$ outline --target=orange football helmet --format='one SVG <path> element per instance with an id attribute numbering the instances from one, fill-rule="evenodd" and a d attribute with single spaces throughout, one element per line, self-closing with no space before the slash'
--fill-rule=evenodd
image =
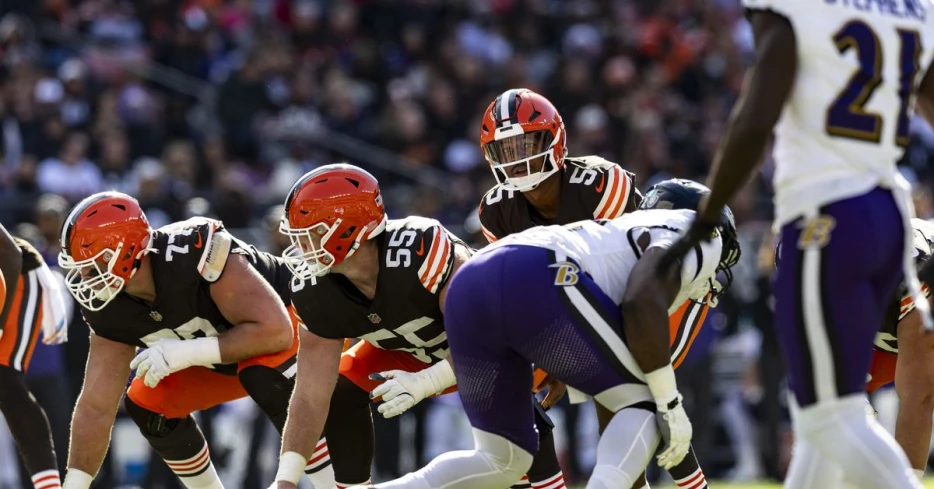
<path id="1" fill-rule="evenodd" d="M 301 280 L 322 276 L 349 257 L 358 249 L 361 242 L 375 237 L 386 228 L 387 219 L 378 183 L 375 177 L 361 168 L 347 164 L 329 164 L 308 172 L 293 185 L 286 198 L 284 214 L 279 230 L 283 234 L 289 236 L 292 243 L 283 254 L 293 274 Z"/>
<path id="2" fill-rule="evenodd" d="M 481 122 L 480 141 L 481 147 L 498 183 L 507 189 L 521 191 L 532 190 L 563 167 L 567 152 L 565 126 L 559 113 L 552 103 L 541 95 L 528 89 L 509 89 L 496 98 L 486 110 Z M 541 170 L 533 172 L 532 163 L 539 158 L 544 158 Z"/>
<path id="3" fill-rule="evenodd" d="M 72 211 L 64 222 L 61 238 L 61 251 L 58 257 L 58 263 L 66 272 L 66 283 L 70 292 L 83 307 L 95 311 L 102 309 L 120 293 L 128 280 L 134 275 L 140 264 L 140 260 L 150 249 L 153 231 L 137 200 L 130 196 L 119 192 L 101 192 L 85 198 Z"/>

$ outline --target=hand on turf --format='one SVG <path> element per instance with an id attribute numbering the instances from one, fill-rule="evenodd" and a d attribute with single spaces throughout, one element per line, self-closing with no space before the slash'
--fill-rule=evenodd
<path id="1" fill-rule="evenodd" d="M 657 401 L 657 408 L 656 419 L 662 440 L 663 452 L 657 456 L 659 466 L 667 470 L 678 465 L 688 453 L 690 449 L 693 429 L 690 421 L 683 407 L 682 396 L 678 393 L 675 398 L 663 403 Z"/>
<path id="2" fill-rule="evenodd" d="M 131 361 L 130 368 L 136 370 L 136 376 L 142 378 L 146 386 L 154 389 L 166 376 L 194 365 L 184 354 L 178 353 L 185 350 L 180 347 L 184 340 L 165 339 L 155 343 L 141 352 Z"/>
<path id="3" fill-rule="evenodd" d="M 548 389 L 546 396 L 542 400 L 540 404 L 546 410 L 547 410 L 554 406 L 565 394 L 567 390 L 566 384 L 555 378 L 550 375 L 548 375 L 539 385 L 536 392 L 543 390 L 546 388 Z"/>
<path id="4" fill-rule="evenodd" d="M 384 381 L 371 392 L 370 397 L 374 399 L 381 397 L 383 402 L 377 409 L 387 419 L 400 415 L 428 396 L 433 394 L 429 379 L 420 372 L 412 373 L 399 370 L 393 370 L 370 375 L 371 380 Z"/>

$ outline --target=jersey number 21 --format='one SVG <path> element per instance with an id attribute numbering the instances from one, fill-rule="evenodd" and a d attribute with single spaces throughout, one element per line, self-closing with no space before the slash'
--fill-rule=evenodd
<path id="1" fill-rule="evenodd" d="M 883 119 L 882 115 L 866 111 L 865 105 L 882 82 L 884 55 L 892 53 L 884 53 L 877 33 L 864 21 L 852 20 L 835 33 L 833 40 L 840 54 L 844 54 L 851 49 L 855 51 L 860 67 L 852 76 L 846 86 L 827 109 L 825 127 L 828 135 L 879 143 L 881 138 Z M 919 60 L 922 50 L 920 34 L 916 31 L 898 29 L 897 33 L 900 41 L 898 94 L 901 102 L 897 117 L 896 144 L 903 147 L 908 143 L 908 108 L 915 77 L 919 69 Z"/>

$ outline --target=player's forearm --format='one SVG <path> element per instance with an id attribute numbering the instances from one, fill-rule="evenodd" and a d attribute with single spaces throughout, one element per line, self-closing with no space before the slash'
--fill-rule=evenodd
<path id="1" fill-rule="evenodd" d="M 67 465 L 69 470 L 76 469 L 93 477 L 97 474 L 102 464 L 109 446 L 116 410 L 109 412 L 91 407 L 79 399 L 72 417 L 70 445 Z"/>
<path id="2" fill-rule="evenodd" d="M 622 308 L 624 333 L 635 361 L 643 372 L 648 373 L 670 365 L 670 355 L 667 308 L 663 297 L 640 294 L 630 300 L 623 303 Z"/>
<path id="3" fill-rule="evenodd" d="M 728 128 L 715 157 L 707 184 L 711 189 L 705 205 L 701 210 L 701 219 L 706 222 L 717 222 L 722 210 L 749 180 L 758 166 L 771 133 L 771 126 L 749 121 L 742 108 L 738 108 L 731 118 Z"/>
<path id="4" fill-rule="evenodd" d="M 223 363 L 234 363 L 258 356 L 277 353 L 287 350 L 292 347 L 293 333 L 291 325 L 285 315 L 285 322 L 279 321 L 271 321 L 263 323 L 240 323 L 230 330 L 218 337 L 218 345 L 220 352 L 220 358 Z"/>
<path id="5" fill-rule="evenodd" d="M 932 428 L 932 414 L 934 414 L 934 405 L 929 401 L 925 403 L 912 400 L 905 401 L 900 398 L 900 402 L 895 429 L 895 439 L 905 452 L 913 469 L 925 470 L 927 464 Z"/>

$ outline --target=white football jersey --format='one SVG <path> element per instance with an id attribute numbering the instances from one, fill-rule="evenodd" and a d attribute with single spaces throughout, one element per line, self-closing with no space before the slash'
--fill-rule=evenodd
<path id="1" fill-rule="evenodd" d="M 934 11 L 931 0 L 889 0 L 882 2 L 847 0 L 742 0 L 746 9 L 770 10 L 787 18 L 793 27 L 797 43 L 798 72 L 792 91 L 776 128 L 775 156 L 776 224 L 785 224 L 828 203 L 863 194 L 878 186 L 891 188 L 901 181 L 895 166 L 906 145 L 915 89 L 928 69 L 934 50 Z"/>
<path id="2" fill-rule="evenodd" d="M 482 249 L 481 254 L 504 246 L 519 245 L 540 247 L 555 251 L 560 261 L 565 256 L 576 262 L 584 272 L 588 273 L 608 297 L 620 304 L 626 289 L 631 271 L 642 254 L 649 249 L 670 246 L 689 228 L 696 212 L 689 210 L 662 210 L 658 209 L 632 212 L 612 220 L 602 221 L 583 221 L 565 226 L 541 226 L 510 235 Z M 708 242 L 700 244 L 693 253 L 689 252 L 683 261 L 681 289 L 667 311 L 671 314 L 688 299 L 703 300 L 710 289 L 710 281 L 714 278 L 721 254 L 721 240 L 718 236 Z M 651 239 L 644 251 L 638 244 L 644 233 L 648 233 Z"/>

